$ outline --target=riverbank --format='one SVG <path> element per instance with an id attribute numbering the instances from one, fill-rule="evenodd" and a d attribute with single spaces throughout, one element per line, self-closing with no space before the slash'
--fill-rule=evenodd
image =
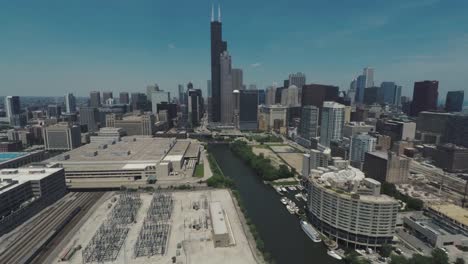
<path id="1" fill-rule="evenodd" d="M 227 144 L 211 146 L 210 153 L 216 160 L 225 177 L 233 180 L 237 192 L 241 200 L 239 207 L 240 212 L 245 216 L 245 221 L 242 226 L 248 226 L 252 225 L 255 227 L 254 232 L 249 232 L 261 238 L 260 246 L 263 251 L 267 253 L 275 263 L 302 263 L 306 264 L 315 263 L 331 264 L 332 263 L 341 263 L 327 255 L 327 249 L 322 243 L 314 243 L 304 232 L 300 226 L 298 217 L 289 213 L 281 202 L 277 193 L 270 185 L 266 185 L 261 177 L 251 168 L 247 162 L 232 153 Z"/>
<path id="2" fill-rule="evenodd" d="M 216 177 L 214 181 L 212 180 L 211 186 L 215 187 L 214 185 L 220 186 L 227 185 L 229 191 L 239 220 L 241 224 L 243 231 L 247 239 L 250 248 L 255 259 L 257 263 L 262 264 L 271 262 L 271 258 L 264 254 L 266 253 L 260 249 L 258 244 L 261 240 L 258 235 L 254 235 L 252 228 L 254 227 L 250 224 L 249 226 L 249 219 L 245 214 L 245 210 L 242 205 L 242 201 L 239 195 L 235 190 L 234 185 L 224 174 L 218 164 L 215 158 L 208 151 L 207 159 L 210 169 L 214 172 L 212 177 Z M 266 259 L 268 258 L 268 262 Z"/>

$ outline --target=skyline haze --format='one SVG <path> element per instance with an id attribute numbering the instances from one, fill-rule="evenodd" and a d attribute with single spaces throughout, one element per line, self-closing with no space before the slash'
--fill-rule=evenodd
<path id="1" fill-rule="evenodd" d="M 335 85 L 346 91 L 351 81 L 367 66 L 374 68 L 376 85 L 383 81 L 393 81 L 403 86 L 402 95 L 412 95 L 414 81 L 436 80 L 440 82 L 440 98 L 445 98 L 446 92 L 452 90 L 467 90 L 467 78 L 463 71 L 468 67 L 468 32 L 466 28 L 468 18 L 463 16 L 468 4 L 464 2 L 425 0 L 366 3 L 362 0 L 349 3 L 296 1 L 295 6 L 284 3 L 271 3 L 267 5 L 242 0 L 228 3 L 221 2 L 224 39 L 228 41 L 234 67 L 243 69 L 245 84 L 256 84 L 258 88 L 264 89 L 273 82 L 280 84 L 290 73 L 304 72 L 308 83 Z M 0 11 L 0 30 L 2 34 L 0 70 L 4 77 L 0 79 L 1 94 L 58 96 L 72 91 L 76 96 L 88 96 L 90 91 L 143 92 L 146 86 L 155 83 L 176 96 L 177 85 L 191 82 L 206 93 L 206 80 L 210 80 L 210 15 L 212 1 L 194 2 L 186 1 L 174 3 L 146 1 L 135 3 L 118 1 L 111 4 L 88 1 L 70 3 L 25 1 L 22 6 L 15 2 L 5 2 Z M 294 12 L 294 20 L 288 15 Z"/>

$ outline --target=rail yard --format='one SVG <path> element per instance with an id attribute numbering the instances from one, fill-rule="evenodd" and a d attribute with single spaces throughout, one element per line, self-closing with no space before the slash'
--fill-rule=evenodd
<path id="1" fill-rule="evenodd" d="M 31 219 L 8 234 L 1 237 L 0 248 L 0 263 L 10 263 L 14 264 L 29 263 L 43 263 L 42 260 L 50 250 L 52 245 L 72 228 L 100 198 L 103 194 L 101 191 L 94 193 L 69 193 L 54 204 L 48 207 Z"/>

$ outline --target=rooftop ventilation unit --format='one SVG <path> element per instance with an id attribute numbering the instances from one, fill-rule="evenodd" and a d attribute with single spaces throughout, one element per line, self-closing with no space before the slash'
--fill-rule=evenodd
<path id="1" fill-rule="evenodd" d="M 106 144 L 103 144 L 99 145 L 98 149 L 107 149 L 108 145 Z"/>
<path id="2" fill-rule="evenodd" d="M 18 174 L 18 170 L 14 169 L 5 169 L 1 171 L 1 174 L 4 175 Z"/>
<path id="3" fill-rule="evenodd" d="M 98 152 L 96 151 L 90 151 L 92 152 L 88 152 L 83 155 L 86 157 L 93 157 L 98 155 Z"/>
<path id="4" fill-rule="evenodd" d="M 31 170 L 30 169 L 29 174 L 40 174 L 45 173 L 45 170 L 43 169 L 41 170 Z"/>

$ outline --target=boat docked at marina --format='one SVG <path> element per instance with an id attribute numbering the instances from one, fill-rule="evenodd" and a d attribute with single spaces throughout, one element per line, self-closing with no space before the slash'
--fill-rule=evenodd
<path id="1" fill-rule="evenodd" d="M 303 230 L 308 236 L 312 241 L 317 243 L 322 241 L 320 237 L 320 234 L 313 228 L 311 224 L 304 220 L 301 220 L 300 223 Z"/>

